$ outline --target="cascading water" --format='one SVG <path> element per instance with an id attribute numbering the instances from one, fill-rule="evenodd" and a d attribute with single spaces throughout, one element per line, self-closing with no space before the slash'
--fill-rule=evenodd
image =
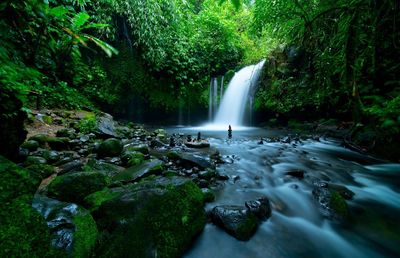
<path id="1" fill-rule="evenodd" d="M 223 97 L 215 118 L 211 126 L 211 127 L 224 129 L 228 128 L 228 125 L 231 125 L 235 127 L 243 127 L 244 114 L 249 97 L 250 88 L 256 84 L 259 78 L 261 70 L 264 64 L 265 60 L 264 60 L 257 64 L 245 67 L 235 74 L 230 82 L 226 91 Z"/>

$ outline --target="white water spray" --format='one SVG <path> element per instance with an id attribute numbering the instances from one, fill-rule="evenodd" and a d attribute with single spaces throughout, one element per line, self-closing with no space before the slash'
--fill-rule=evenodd
<path id="1" fill-rule="evenodd" d="M 264 60 L 257 64 L 245 67 L 236 73 L 230 82 L 222 100 L 213 123 L 208 126 L 215 129 L 219 128 L 224 129 L 228 128 L 228 125 L 238 128 L 243 127 L 244 115 L 245 111 L 249 98 L 250 88 L 254 86 L 258 81 L 263 66 L 266 60 Z"/>

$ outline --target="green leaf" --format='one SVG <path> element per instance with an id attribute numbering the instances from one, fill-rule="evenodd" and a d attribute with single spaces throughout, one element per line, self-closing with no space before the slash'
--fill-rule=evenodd
<path id="1" fill-rule="evenodd" d="M 67 9 L 63 6 L 56 6 L 58 7 L 51 8 L 49 12 L 49 14 L 55 17 L 59 18 L 63 16 L 69 12 L 68 9 Z"/>
<path id="2" fill-rule="evenodd" d="M 92 23 L 91 23 L 87 25 L 82 28 L 82 29 L 97 28 L 102 28 L 107 27 L 110 25 L 108 24 Z"/>
<path id="3" fill-rule="evenodd" d="M 119 53 L 118 50 L 113 47 L 107 43 L 93 36 L 85 34 L 84 37 L 90 40 L 96 44 L 98 46 L 106 53 L 108 57 L 111 57 L 113 53 L 114 54 L 116 55 Z"/>
<path id="4" fill-rule="evenodd" d="M 73 27 L 79 29 L 89 20 L 90 16 L 85 12 L 79 12 L 73 17 L 71 22 Z"/>

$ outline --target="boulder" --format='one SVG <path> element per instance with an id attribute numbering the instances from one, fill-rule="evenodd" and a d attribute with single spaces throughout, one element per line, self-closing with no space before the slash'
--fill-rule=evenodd
<path id="1" fill-rule="evenodd" d="M 46 164 L 47 162 L 48 161 L 44 158 L 39 156 L 28 156 L 25 161 L 24 164 L 26 166 L 28 166 L 38 164 Z"/>
<path id="2" fill-rule="evenodd" d="M 194 237 L 200 233 L 205 225 L 206 220 L 203 208 L 203 195 L 200 189 L 190 181 L 182 178 L 173 178 L 157 178 L 137 184 L 130 184 L 123 187 L 104 189 L 101 194 L 95 193 L 86 198 L 90 199 L 95 194 L 98 199 L 96 204 L 98 208 L 92 212 L 99 226 L 99 229 L 109 233 L 99 240 L 100 244 L 95 257 L 180 257 L 190 245 Z"/>
<path id="3" fill-rule="evenodd" d="M 43 179 L 46 178 L 55 173 L 55 167 L 45 164 L 35 164 L 27 167 L 28 170 L 34 172 L 36 177 L 37 176 Z"/>
<path id="4" fill-rule="evenodd" d="M 60 166 L 59 169 L 58 175 L 61 175 L 72 172 L 81 171 L 83 167 L 83 163 L 79 160 L 73 160 L 71 161 L 66 163 Z"/>
<path id="5" fill-rule="evenodd" d="M 271 215 L 271 209 L 269 199 L 265 197 L 262 197 L 257 200 L 253 201 L 246 201 L 245 204 L 249 211 L 256 215 L 258 219 L 263 220 L 267 220 Z"/>
<path id="6" fill-rule="evenodd" d="M 225 205 L 214 207 L 209 214 L 213 223 L 219 226 L 225 230 L 225 231 L 239 240 L 245 241 L 250 239 L 251 237 L 256 231 L 258 224 L 258 220 L 256 216 L 245 207 L 242 206 Z"/>
<path id="7" fill-rule="evenodd" d="M 30 151 L 34 151 L 38 149 L 39 145 L 39 143 L 37 141 L 33 140 L 27 140 L 29 141 L 25 141 L 21 146 L 21 148 L 24 148 L 29 150 Z"/>
<path id="8" fill-rule="evenodd" d="M 120 173 L 112 178 L 113 181 L 119 181 L 125 183 L 138 181 L 143 178 L 147 177 L 151 175 L 160 175 L 163 171 L 163 162 L 160 160 L 156 159 L 152 159 L 142 164 L 131 167 Z"/>
<path id="9" fill-rule="evenodd" d="M 321 213 L 326 217 L 332 219 L 346 219 L 348 216 L 348 206 L 345 200 L 345 198 L 336 191 L 332 189 L 329 189 L 328 184 L 316 184 L 316 187 L 313 189 L 312 194 L 315 200 L 317 201 L 321 208 Z"/>
<path id="10" fill-rule="evenodd" d="M 89 159 L 85 167 L 84 168 L 85 171 L 98 171 L 102 173 L 103 173 L 109 177 L 111 177 L 115 176 L 121 172 L 125 170 L 125 168 L 114 164 L 112 164 L 102 161 L 97 160 L 93 158 L 92 158 L 90 159 Z"/>
<path id="11" fill-rule="evenodd" d="M 117 133 L 115 131 L 115 123 L 112 116 L 110 114 L 104 113 L 99 113 L 96 117 L 97 125 L 95 131 L 95 133 L 99 136 L 104 138 L 117 137 Z"/>
<path id="12" fill-rule="evenodd" d="M 39 212 L 45 219 L 50 230 L 51 236 L 51 242 L 53 246 L 66 252 L 71 257 L 90 257 L 91 254 L 96 243 L 98 233 L 96 224 L 89 212 L 83 208 L 75 204 L 62 202 L 42 196 L 36 195 L 32 204 L 33 208 Z"/>
<path id="13" fill-rule="evenodd" d="M 130 167 L 138 165 L 144 162 L 145 156 L 143 153 L 135 151 L 123 151 L 125 152 L 121 155 L 121 159 L 124 164 Z"/>
<path id="14" fill-rule="evenodd" d="M 59 137 L 66 137 L 72 139 L 74 139 L 76 136 L 76 130 L 73 128 L 63 128 L 61 129 L 56 132 L 56 136 Z"/>
<path id="15" fill-rule="evenodd" d="M 166 156 L 172 160 L 175 160 L 178 165 L 187 168 L 197 167 L 201 169 L 205 169 L 214 168 L 213 164 L 209 162 L 209 161 L 205 159 L 188 153 L 180 152 L 169 152 Z"/>
<path id="16" fill-rule="evenodd" d="M 111 138 L 102 142 L 99 147 L 97 151 L 99 157 L 110 157 L 119 156 L 121 153 L 123 149 L 123 146 L 121 141 L 117 139 L 113 138 Z"/>
<path id="17" fill-rule="evenodd" d="M 95 172 L 77 172 L 75 173 L 69 173 L 64 175 L 58 176 L 48 185 L 47 190 L 47 195 L 58 200 L 69 202 L 78 203 L 83 203 L 83 199 L 88 195 L 94 192 L 99 191 L 108 185 L 109 180 L 103 173 Z"/>

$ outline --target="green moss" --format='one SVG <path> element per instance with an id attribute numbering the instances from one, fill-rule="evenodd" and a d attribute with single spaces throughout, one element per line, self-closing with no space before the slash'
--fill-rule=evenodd
<path id="1" fill-rule="evenodd" d="M 145 156 L 140 152 L 134 151 L 132 152 L 128 152 L 123 155 L 122 160 L 126 161 L 129 167 L 138 165 L 142 163 L 143 163 Z"/>
<path id="2" fill-rule="evenodd" d="M 169 159 L 174 160 L 178 160 L 180 157 L 177 152 L 173 151 L 169 151 L 166 155 Z"/>
<path id="3" fill-rule="evenodd" d="M 39 146 L 39 143 L 37 141 L 33 140 L 27 140 L 29 141 L 25 141 L 21 146 L 21 148 L 25 148 L 31 151 L 35 151 Z"/>
<path id="4" fill-rule="evenodd" d="M 35 164 L 28 167 L 26 168 L 36 174 L 41 178 L 46 178 L 55 173 L 55 167 L 51 166 L 52 165 L 42 164 Z"/>
<path id="5" fill-rule="evenodd" d="M 10 203 L 13 199 L 26 194 L 30 194 L 33 195 L 40 183 L 40 178 L 35 177 L 31 175 L 29 171 L 18 166 L 10 161 L 9 161 L 0 155 L 0 203 Z"/>
<path id="6" fill-rule="evenodd" d="M 86 257 L 90 257 L 92 250 L 96 243 L 98 232 L 97 227 L 95 222 L 90 214 L 81 214 L 74 217 L 75 230 L 73 246 L 73 251 L 72 255 L 77 258 Z"/>
<path id="7" fill-rule="evenodd" d="M 339 215 L 343 218 L 349 217 L 348 216 L 348 206 L 344 198 L 337 192 L 336 191 L 332 191 L 331 193 L 331 197 L 329 205 L 331 209 L 332 209 Z"/>
<path id="8" fill-rule="evenodd" d="M 154 257 L 155 253 L 160 257 L 180 257 L 196 235 L 200 233 L 204 226 L 206 221 L 205 214 L 203 208 L 203 195 L 200 189 L 191 181 L 187 181 L 178 185 L 157 186 L 157 188 L 147 189 L 151 183 L 147 182 L 132 186 L 138 192 L 128 199 L 137 198 L 137 201 L 130 204 L 116 202 L 116 204 L 128 206 L 121 206 L 118 213 L 114 212 L 117 208 L 113 206 L 108 207 L 110 213 L 109 216 L 115 216 L 116 221 L 126 221 L 125 225 L 119 226 L 112 234 L 110 238 L 103 239 L 104 242 L 99 250 L 99 256 L 104 257 Z M 109 200 L 106 204 L 111 205 Z M 111 220 L 109 226 L 113 225 Z M 142 201 L 142 197 L 147 198 Z M 127 215 L 131 217 L 124 217 Z"/>
<path id="9" fill-rule="evenodd" d="M 239 224 L 237 230 L 236 235 L 243 237 L 243 239 L 248 239 L 252 236 L 254 232 L 257 227 L 257 219 L 253 213 L 250 213 L 249 215 L 243 222 Z"/>
<path id="10" fill-rule="evenodd" d="M 104 188 L 103 190 L 96 192 L 93 193 L 84 198 L 85 207 L 86 207 L 91 211 L 98 209 L 102 203 L 108 200 L 110 200 L 120 195 L 120 193 L 111 191 L 109 188 Z"/>
<path id="11" fill-rule="evenodd" d="M 84 118 L 79 121 L 78 127 L 80 132 L 86 134 L 92 132 L 96 129 L 97 125 L 96 117 L 94 113 L 88 111 Z"/>
<path id="12" fill-rule="evenodd" d="M 103 174 L 98 172 L 77 172 L 79 173 L 74 173 L 58 176 L 52 181 L 48 187 L 48 194 L 49 196 L 62 201 L 78 203 L 82 203 L 85 197 L 90 194 L 97 191 L 101 190 L 109 184 L 109 178 Z"/>

